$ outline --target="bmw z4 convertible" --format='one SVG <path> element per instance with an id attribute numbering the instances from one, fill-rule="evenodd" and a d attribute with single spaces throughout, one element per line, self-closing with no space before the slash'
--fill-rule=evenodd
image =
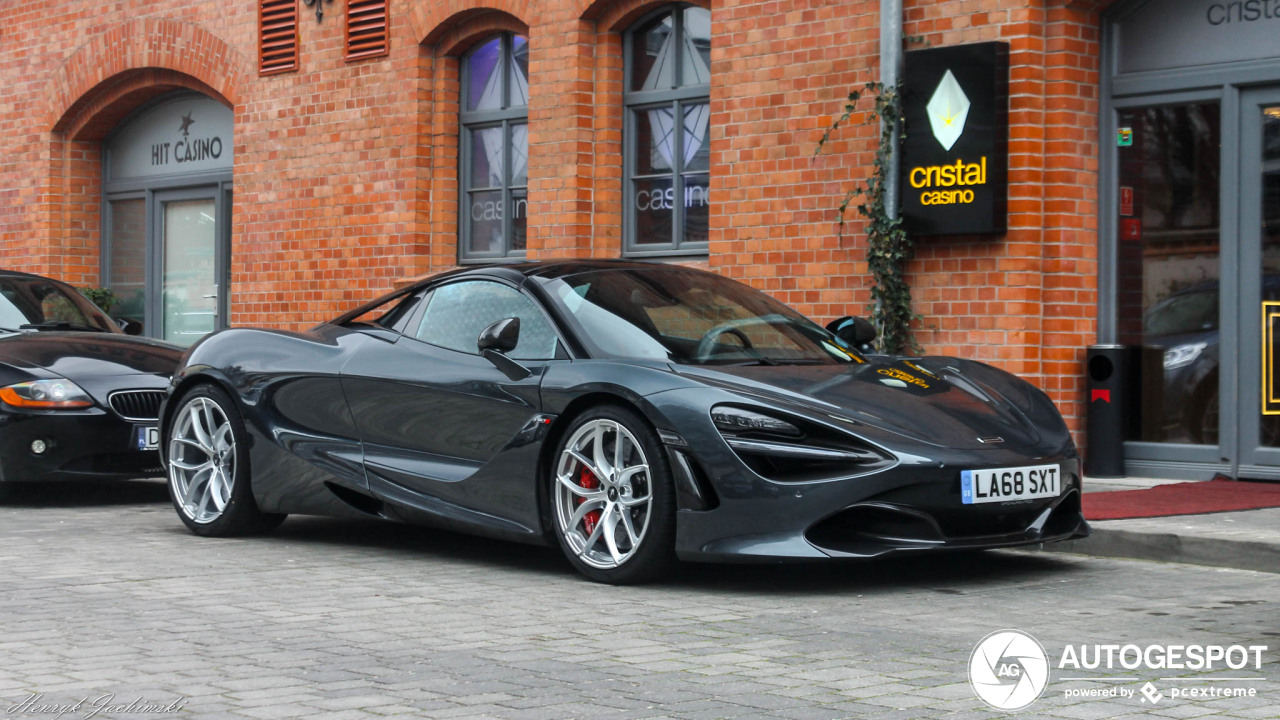
<path id="1" fill-rule="evenodd" d="M 1081 464 L 1066 425 L 1050 399 L 1026 381 L 984 364 L 949 357 L 892 357 L 859 352 L 870 324 L 846 317 L 825 329 L 761 292 L 715 274 L 676 266 L 620 261 L 575 261 L 508 265 L 454 271 L 402 289 L 303 333 L 235 328 L 211 335 L 192 349 L 173 378 L 161 417 L 161 442 L 172 500 L 182 521 L 197 535 L 220 536 L 269 531 L 290 513 L 383 518 L 560 547 L 574 568 L 592 580 L 622 584 L 652 580 L 677 561 L 765 561 L 873 557 L 890 553 L 1006 547 L 1083 537 L 1090 531 L 1081 513 Z"/>
<path id="2" fill-rule="evenodd" d="M 158 414 L 173 372 L 183 352 L 177 346 L 125 334 L 118 325 L 71 286 L 56 280 L 20 272 L 0 270 L 0 500 L 18 483 L 69 480 L 127 479 L 164 475 L 158 450 Z"/>

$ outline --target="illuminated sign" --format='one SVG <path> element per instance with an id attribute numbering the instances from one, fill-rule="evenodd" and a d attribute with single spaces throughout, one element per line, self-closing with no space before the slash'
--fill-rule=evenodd
<path id="1" fill-rule="evenodd" d="M 901 212 L 905 229 L 915 235 L 946 235 L 1002 233 L 1007 225 L 1008 43 L 993 42 L 906 52 L 903 103 L 905 130 L 901 159 Z"/>
<path id="2" fill-rule="evenodd" d="M 1280 353 L 1277 352 L 1280 339 L 1280 302 L 1264 301 L 1262 307 L 1262 415 L 1280 415 L 1280 384 L 1277 380 L 1277 364 L 1280 360 Z"/>

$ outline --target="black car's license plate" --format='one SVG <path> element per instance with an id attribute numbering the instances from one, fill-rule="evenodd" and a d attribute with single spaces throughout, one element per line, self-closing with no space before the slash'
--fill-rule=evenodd
<path id="1" fill-rule="evenodd" d="M 159 445 L 159 433 L 158 426 L 143 426 L 139 425 L 134 427 L 133 440 L 133 447 L 140 451 L 146 451 L 157 450 Z"/>
<path id="2" fill-rule="evenodd" d="M 1030 466 L 961 471 L 961 495 L 963 504 L 975 504 L 1055 497 L 1061 492 L 1061 480 L 1058 465 Z"/>

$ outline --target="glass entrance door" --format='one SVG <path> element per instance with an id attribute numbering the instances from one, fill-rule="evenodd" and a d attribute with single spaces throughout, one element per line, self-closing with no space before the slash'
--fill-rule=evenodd
<path id="1" fill-rule="evenodd" d="M 153 227 L 159 241 L 157 333 L 160 338 L 186 347 L 224 325 L 223 312 L 226 287 L 223 245 L 219 240 L 223 233 L 217 218 L 222 217 L 217 186 L 205 189 L 156 192 L 154 206 L 156 215 Z"/>
<path id="2" fill-rule="evenodd" d="M 1280 479 L 1280 88 L 1247 91 L 1241 94 L 1240 139 L 1239 219 L 1241 247 L 1240 315 L 1241 319 L 1241 397 L 1238 435 L 1239 477 Z"/>
<path id="3" fill-rule="evenodd" d="M 1117 114 L 1116 262 L 1117 340 L 1128 348 L 1131 377 L 1127 455 L 1130 459 L 1211 466 L 1222 462 L 1219 445 L 1224 383 L 1230 383 L 1233 373 L 1221 367 L 1223 340 L 1232 337 L 1233 327 L 1221 310 L 1233 284 L 1221 282 L 1232 266 L 1234 243 L 1227 241 L 1222 213 L 1222 108 L 1217 97 L 1169 101 L 1121 108 Z"/>

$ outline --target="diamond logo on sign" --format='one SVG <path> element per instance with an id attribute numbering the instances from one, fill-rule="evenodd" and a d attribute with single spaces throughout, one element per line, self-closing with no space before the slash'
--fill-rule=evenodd
<path id="1" fill-rule="evenodd" d="M 932 131 L 935 137 L 945 150 L 949 151 L 962 134 L 970 107 L 970 101 L 950 70 L 947 70 L 926 107 Z"/>

